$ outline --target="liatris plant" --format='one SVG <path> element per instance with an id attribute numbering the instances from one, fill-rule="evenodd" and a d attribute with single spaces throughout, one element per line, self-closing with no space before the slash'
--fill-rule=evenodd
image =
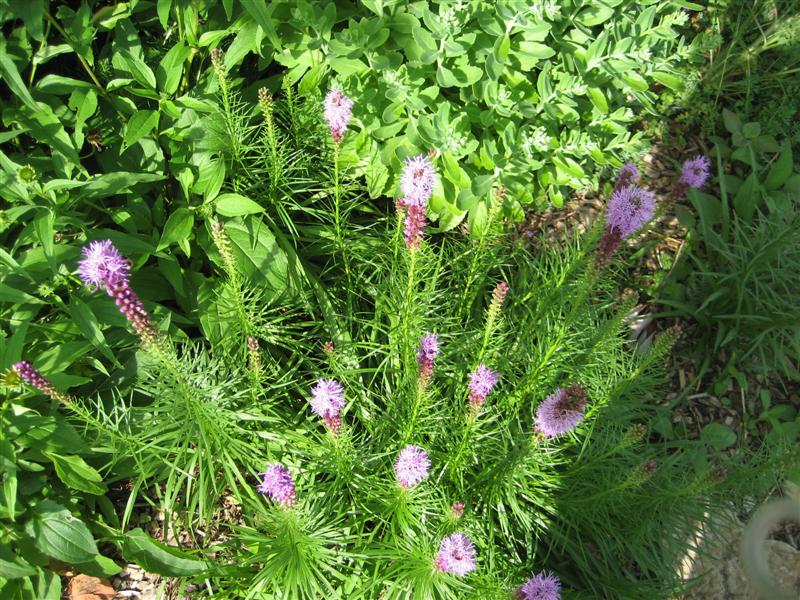
<path id="1" fill-rule="evenodd" d="M 428 476 L 430 465 L 430 461 L 427 453 L 422 449 L 416 446 L 408 445 L 401 450 L 395 463 L 394 468 L 398 483 L 405 489 L 409 489 L 415 486 Z"/>
<path id="2" fill-rule="evenodd" d="M 676 189 L 676 196 L 683 196 L 689 188 L 700 189 L 707 181 L 710 174 L 710 160 L 705 155 L 699 155 L 694 158 L 685 161 L 683 165 L 681 173 Z"/>
<path id="3" fill-rule="evenodd" d="M 329 91 L 324 100 L 324 116 L 330 130 L 331 136 L 335 143 L 339 144 L 342 140 L 352 116 L 352 111 L 353 101 L 342 93 L 341 89 L 333 89 Z"/>
<path id="4" fill-rule="evenodd" d="M 149 345 L 155 344 L 157 340 L 157 334 L 150 321 L 149 315 L 144 306 L 130 286 L 129 262 L 119 252 L 110 240 L 92 242 L 83 249 L 83 259 L 79 263 L 79 274 L 85 285 L 90 288 L 102 288 L 114 299 L 116 304 L 139 336 L 144 344 Z"/>
<path id="5" fill-rule="evenodd" d="M 557 576 L 543 572 L 534 575 L 519 588 L 516 593 L 518 600 L 560 600 L 561 596 L 560 591 L 560 582 Z"/>
<path id="6" fill-rule="evenodd" d="M 340 412 L 346 403 L 344 397 L 344 390 L 341 384 L 334 380 L 326 379 L 320 379 L 312 391 L 312 396 L 310 400 L 311 408 L 314 413 L 323 419 L 326 425 L 332 433 L 337 434 L 341 428 L 341 423 Z"/>
<path id="7" fill-rule="evenodd" d="M 564 388 L 560 388 L 550 395 L 537 407 L 536 418 L 536 430 L 547 437 L 554 437 L 565 433 L 575 428 L 584 419 L 584 411 L 587 400 L 587 391 L 578 384 L 572 384 Z"/>
<path id="8" fill-rule="evenodd" d="M 457 532 L 445 537 L 442 541 L 437 555 L 435 561 L 435 569 L 444 573 L 449 573 L 461 577 L 465 576 L 476 568 L 476 551 L 473 543 L 464 533 Z"/>
<path id="9" fill-rule="evenodd" d="M 20 379 L 27 383 L 46 395 L 60 402 L 65 402 L 69 401 L 69 397 L 65 394 L 61 392 L 45 377 L 27 361 L 19 361 L 13 365 L 12 369 Z"/>
<path id="10" fill-rule="evenodd" d="M 615 192 L 623 188 L 636 184 L 639 176 L 639 171 L 635 164 L 631 162 L 623 164 L 619 171 L 614 190 Z"/>
<path id="11" fill-rule="evenodd" d="M 243 598 L 453 599 L 507 600 L 519 591 L 541 595 L 555 591 L 592 598 L 667 598 L 676 588 L 674 563 L 684 553 L 686 536 L 742 483 L 741 456 L 730 460 L 725 478 L 716 477 L 696 458 L 708 452 L 703 440 L 680 440 L 680 453 L 651 437 L 660 415 L 645 399 L 660 397 L 663 366 L 674 336 L 666 332 L 643 353 L 628 349 L 625 318 L 632 303 L 618 294 L 613 269 L 596 269 L 597 234 L 568 233 L 562 245 L 542 245 L 535 254 L 503 230 L 500 192 L 486 190 L 487 220 L 470 235 L 430 232 L 423 243 L 420 223 L 387 212 L 385 202 L 366 200 L 348 185 L 330 191 L 330 170 L 322 169 L 308 194 L 263 206 L 263 215 L 231 194 L 207 205 L 207 227 L 200 227 L 174 277 L 190 264 L 204 272 L 179 280 L 198 297 L 160 307 L 158 328 L 130 289 L 133 271 L 164 259 L 143 254 L 124 259 L 110 243 L 90 246 L 80 266 L 83 279 L 117 298 L 141 341 L 135 352 L 100 364 L 113 375 L 109 385 L 99 376 L 71 394 L 69 407 L 99 448 L 113 448 L 108 468 L 114 477 L 134 480 L 123 524 L 142 496 L 163 511 L 205 557 L 210 567 L 197 594 L 223 600 Z M 318 102 L 309 110 L 287 94 L 274 108 L 278 143 L 293 143 L 300 162 L 314 139 L 317 162 L 331 156 Z M 621 187 L 608 223 L 628 240 L 649 217 L 651 198 L 642 187 Z M 416 157 L 397 172 L 404 203 L 427 208 L 437 176 L 429 158 Z M 110 339 L 111 327 L 97 310 L 100 330 Z M 291 202 L 306 203 L 288 217 L 281 212 Z M 137 337 L 114 329 L 114 338 L 136 342 Z M 280 187 L 298 182 L 280 173 Z M 254 213 L 229 218 L 241 206 Z M 303 217 L 296 230 L 281 224 Z M 143 332 L 158 331 L 153 344 Z M 313 135 L 299 135 L 311 122 Z"/>
<path id="12" fill-rule="evenodd" d="M 438 337 L 435 333 L 429 333 L 422 337 L 417 354 L 417 361 L 419 368 L 419 375 L 420 385 L 426 386 L 432 376 L 434 367 L 435 360 L 440 352 Z"/>
<path id="13" fill-rule="evenodd" d="M 477 413 L 496 384 L 499 379 L 498 375 L 482 363 L 475 370 L 469 374 L 469 401 L 472 411 Z"/>
<path id="14" fill-rule="evenodd" d="M 619 246 L 622 241 L 640 230 L 652 217 L 655 211 L 656 205 L 655 195 L 649 190 L 633 185 L 615 189 L 609 202 L 606 223 L 606 229 L 600 241 L 598 253 L 598 260 L 602 263 L 609 259 Z"/>
<path id="15" fill-rule="evenodd" d="M 418 250 L 422 241 L 426 220 L 425 213 L 436 182 L 436 173 L 428 157 L 423 155 L 407 159 L 404 165 L 400 183 L 402 196 L 398 201 L 398 209 L 406 209 L 404 236 L 406 247 L 412 251 Z"/>
<path id="16" fill-rule="evenodd" d="M 258 487 L 258 492 L 267 496 L 284 507 L 290 507 L 294 505 L 295 501 L 295 487 L 292 477 L 287 468 L 278 463 L 269 466 L 264 473 L 258 474 L 263 478 L 261 483 Z"/>

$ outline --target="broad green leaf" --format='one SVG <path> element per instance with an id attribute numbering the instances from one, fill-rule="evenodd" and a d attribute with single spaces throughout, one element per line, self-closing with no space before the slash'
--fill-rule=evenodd
<path id="1" fill-rule="evenodd" d="M 5 45 L 0 45 L 0 72 L 3 76 L 2 79 L 9 87 L 14 94 L 29 108 L 36 113 L 40 112 L 40 107 L 33 98 L 21 78 L 18 69 L 5 49 Z"/>
<path id="2" fill-rule="evenodd" d="M 729 133 L 734 134 L 741 132 L 742 123 L 740 118 L 736 114 L 725 108 L 724 108 L 722 112 L 724 124 Z"/>
<path id="3" fill-rule="evenodd" d="M 720 423 L 710 423 L 702 428 L 700 435 L 701 440 L 708 444 L 717 450 L 722 450 L 729 447 L 735 443 L 737 439 L 737 434 L 729 427 Z"/>
<path id="4" fill-rule="evenodd" d="M 157 127 L 159 118 L 159 112 L 152 110 L 139 110 L 129 119 L 124 131 L 123 142 L 124 146 L 128 148 L 142 138 L 147 135 Z"/>
<path id="5" fill-rule="evenodd" d="M 156 250 L 160 250 L 167 247 L 171 244 L 187 239 L 191 233 L 194 225 L 194 215 L 189 209 L 181 207 L 174 211 L 170 216 L 165 224 L 161 239 Z"/>
<path id="6" fill-rule="evenodd" d="M 247 197 L 234 193 L 227 193 L 219 196 L 216 201 L 216 211 L 223 216 L 231 217 L 242 216 L 250 214 L 256 214 L 264 212 L 264 208 L 260 205 Z"/>
<path id="7" fill-rule="evenodd" d="M 0 578 L 9 579 L 14 579 L 31 576 L 36 574 L 35 568 L 22 558 L 13 552 L 7 544 L 0 544 Z"/>
<path id="8" fill-rule="evenodd" d="M 101 174 L 96 176 L 85 185 L 78 195 L 78 199 L 97 199 L 120 194 L 125 194 L 130 193 L 132 185 L 142 183 L 151 183 L 165 179 L 164 175 L 157 173 L 139 173 L 120 171 Z"/>
<path id="9" fill-rule="evenodd" d="M 25 530 L 34 540 L 34 544 L 38 550 L 57 560 L 71 564 L 83 563 L 91 560 L 98 552 L 95 542 L 87 526 L 79 519 L 75 517 L 64 507 L 50 500 L 41 500 L 33 510 L 34 516 L 25 526 Z"/>
<path id="10" fill-rule="evenodd" d="M 208 569 L 208 564 L 204 561 L 193 558 L 188 554 L 174 547 L 168 546 L 151 538 L 142 529 L 138 528 L 126 533 L 122 543 L 122 553 L 126 561 L 136 563 L 147 571 L 169 577 L 183 577 L 201 574 Z"/>
<path id="11" fill-rule="evenodd" d="M 368 65 L 359 59 L 353 59 L 345 57 L 334 57 L 329 60 L 330 67 L 336 72 L 345 77 L 356 74 L 368 71 L 369 69 Z"/>
<path id="12" fill-rule="evenodd" d="M 14 447 L 9 440 L 4 437 L 0 441 L 0 472 L 2 475 L 2 496 L 0 496 L 0 506 L 4 506 L 8 513 L 4 517 L 13 522 L 16 518 L 17 491 L 18 487 L 17 470 L 18 470 L 16 453 Z M 0 577 L 4 577 L 2 571 L 0 568 Z"/>
<path id="13" fill-rule="evenodd" d="M 590 6 L 583 10 L 575 19 L 576 22 L 588 27 L 592 27 L 603 23 L 611 18 L 614 14 L 614 9 L 599 2 L 596 5 Z"/>
<path id="14" fill-rule="evenodd" d="M 178 88 L 183 70 L 183 66 L 191 51 L 181 40 L 167 52 L 160 62 L 156 70 L 156 78 L 159 89 L 169 95 L 174 94 Z"/>
<path id="15" fill-rule="evenodd" d="M 444 167 L 444 171 L 447 178 L 458 188 L 468 188 L 471 184 L 469 176 L 458 163 L 458 161 L 447 152 L 443 152 L 442 157 Z"/>
<path id="16" fill-rule="evenodd" d="M 109 578 L 121 572 L 123 568 L 112 560 L 98 553 L 92 560 L 85 562 L 72 565 L 78 572 L 104 579 Z"/>
<path id="17" fill-rule="evenodd" d="M 276 34 L 275 21 L 272 16 L 273 11 L 278 7 L 278 3 L 268 3 L 261 0 L 240 0 L 241 4 L 245 10 L 256 22 L 262 29 L 274 47 L 279 50 L 283 47 L 280 37 Z"/>
<path id="18" fill-rule="evenodd" d="M 80 166 L 80 159 L 71 138 L 66 132 L 61 122 L 49 106 L 42 104 L 37 112 L 31 112 L 8 109 L 4 112 L 4 118 L 14 119 L 27 129 L 27 134 L 54 150 L 59 152 L 74 166 Z M 63 172 L 58 175 L 65 175 Z"/>
<path id="19" fill-rule="evenodd" d="M 70 300 L 69 309 L 71 318 L 81 332 L 92 344 L 96 348 L 107 358 L 113 362 L 117 362 L 116 357 L 109 347 L 106 341 L 98 320 L 91 308 L 77 296 L 72 296 Z"/>
<path id="20" fill-rule="evenodd" d="M 751 220 L 760 196 L 759 184 L 755 173 L 751 174 L 740 187 L 733 200 L 733 204 L 736 212 L 746 223 Z"/>
<path id="21" fill-rule="evenodd" d="M 45 452 L 45 454 L 54 464 L 58 477 L 68 486 L 74 489 L 96 495 L 104 494 L 107 490 L 106 486 L 102 482 L 102 476 L 79 456 L 71 455 L 63 455 Z"/>
<path id="22" fill-rule="evenodd" d="M 592 103 L 601 113 L 607 114 L 609 109 L 607 101 L 604 94 L 601 89 L 593 87 L 587 88 L 587 92 Z"/>
<path id="23" fill-rule="evenodd" d="M 765 180 L 764 185 L 767 190 L 775 190 L 783 186 L 792 174 L 793 164 L 793 159 L 791 145 L 788 145 L 783 151 L 770 169 L 768 174 Z"/>
<path id="24" fill-rule="evenodd" d="M 43 40 L 44 0 L 9 0 L 9 4 L 13 15 L 24 22 L 26 33 L 34 39 L 39 40 Z"/>
<path id="25" fill-rule="evenodd" d="M 274 236 L 268 226 L 255 216 L 248 216 L 243 221 L 233 220 L 226 222 L 225 229 L 230 239 L 237 266 L 244 276 L 254 281 L 267 283 L 274 291 L 283 292 L 287 284 L 287 273 L 288 265 L 286 255 L 277 245 Z"/>
<path id="26" fill-rule="evenodd" d="M 42 304 L 44 302 L 27 293 L 18 289 L 13 288 L 0 282 L 0 301 L 5 302 L 18 303 L 22 304 L 26 303 L 35 304 Z"/>
<path id="27" fill-rule="evenodd" d="M 94 89 L 94 85 L 90 82 L 56 74 L 48 74 L 41 78 L 36 84 L 36 89 L 49 94 L 62 95 L 66 95 L 70 94 L 77 89 Z"/>
<path id="28" fill-rule="evenodd" d="M 152 90 L 156 90 L 156 77 L 152 70 L 144 61 L 127 50 L 123 49 L 113 55 L 112 62 L 115 67 L 130 74 L 137 82 Z"/>

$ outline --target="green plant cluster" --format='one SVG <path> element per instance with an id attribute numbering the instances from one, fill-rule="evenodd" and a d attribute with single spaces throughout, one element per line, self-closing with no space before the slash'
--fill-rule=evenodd
<path id="1" fill-rule="evenodd" d="M 436 149 L 443 161 L 442 189 L 436 192 L 432 206 L 443 229 L 453 227 L 468 214 L 471 230 L 483 228 L 489 207 L 484 192 L 498 180 L 509 189 L 506 211 L 517 218 L 529 207 L 561 206 L 569 190 L 596 187 L 599 171 L 643 150 L 642 134 L 630 132 L 638 111 L 653 109 L 657 87 L 683 89 L 679 68 L 690 52 L 680 33 L 689 15 L 679 8 L 701 8 L 687 2 L 613 2 L 471 2 L 363 3 L 370 12 L 338 13 L 332 4 L 277 2 L 269 6 L 270 25 L 245 3 L 244 24 L 228 50 L 229 64 L 238 64 L 245 38 L 251 40 L 251 50 L 270 55 L 253 41 L 253 32 L 265 31 L 275 60 L 289 69 L 288 76 L 307 89 L 317 87 L 330 74 L 357 102 L 356 114 L 370 138 L 359 155 L 368 162 L 367 180 L 372 197 L 396 191 L 396 182 L 390 177 L 405 156 Z M 315 23 L 311 36 L 304 23 Z"/>
<path id="2" fill-rule="evenodd" d="M 628 132 L 634 105 L 652 108 L 657 84 L 680 89 L 678 67 L 689 51 L 679 34 L 689 2 L 508 3 L 290 2 L 168 0 L 70 4 L 0 0 L 0 74 L 10 93 L 0 104 L 0 369 L 28 359 L 60 392 L 47 398 L 7 371 L 0 410 L 0 596 L 27 600 L 59 598 L 64 569 L 109 577 L 123 560 L 194 584 L 193 598 L 507 598 L 533 571 L 550 570 L 560 576 L 566 598 L 659 598 L 679 590 L 675 566 L 693 530 L 709 511 L 767 487 L 784 457 L 718 456 L 719 440 L 664 436 L 670 415 L 643 400 L 660 395 L 669 333 L 640 355 L 627 347 L 625 319 L 633 301 L 618 297 L 619 263 L 599 268 L 594 255 L 602 226 L 534 252 L 507 230 L 506 217 L 593 182 L 597 166 L 612 166 L 639 149 L 642 136 Z M 109 239 L 130 260 L 131 286 L 146 308 L 159 343 L 140 343 L 111 297 L 82 285 L 75 268 L 87 242 Z M 418 251 L 403 244 L 403 211 L 392 206 L 404 158 L 432 150 L 438 177 L 428 216 L 439 218 Z M 549 441 L 534 435 L 535 409 L 550 393 L 574 381 L 589 390 L 585 420 L 575 431 Z M 465 579 L 435 571 L 432 563 L 442 537 L 458 529 L 477 545 L 478 568 Z M 307 409 L 311 387 L 322 376 L 342 382 L 347 401 L 340 433 L 329 430 Z M 323 122 L 320 94 L 337 83 L 356 100 L 355 117 L 341 144 L 333 144 Z M 295 480 L 298 502 L 289 510 L 257 493 L 258 473 L 275 460 L 285 463 Z M 391 466 L 404 443 L 422 445 L 431 456 L 430 476 L 411 491 L 398 486 Z M 142 503 L 165 513 L 165 530 L 178 528 L 191 538 L 191 554 L 160 543 L 132 525 Z M 467 375 L 483 361 L 502 377 L 480 414 L 469 416 Z M 416 353 L 421 335 L 438 333 L 442 346 L 429 387 L 420 388 Z M 512 289 L 501 309 L 489 299 L 501 280 Z M 468 215 L 470 228 L 445 233 Z M 450 511 L 455 501 L 466 503 L 462 518 Z"/>
<path id="3" fill-rule="evenodd" d="M 718 184 L 719 194 L 690 191 L 688 197 L 695 211 L 679 210 L 677 215 L 689 230 L 688 246 L 666 286 L 662 301 L 692 316 L 702 326 L 712 352 L 706 355 L 706 366 L 714 353 L 724 350 L 728 353 L 728 375 L 735 376 L 744 383 L 742 372 L 763 373 L 776 372 L 794 379 L 798 377 L 797 362 L 800 357 L 798 342 L 798 317 L 800 306 L 796 301 L 800 283 L 800 264 L 798 224 L 798 208 L 800 201 L 800 176 L 794 162 L 791 144 L 779 145 L 774 137 L 762 134 L 758 122 L 743 123 L 733 112 L 724 110 L 724 121 L 730 139 L 715 138 L 715 158 L 719 171 Z"/>
<path id="4" fill-rule="evenodd" d="M 746 121 L 759 122 L 766 133 L 777 137 L 798 140 L 800 129 L 798 92 L 800 88 L 797 75 L 799 64 L 797 47 L 800 42 L 800 7 L 792 0 L 721 0 L 711 4 L 704 20 L 704 30 L 696 39 L 695 45 L 698 50 L 702 47 L 708 59 L 707 63 L 698 56 L 697 64 L 699 75 L 692 78 L 694 84 L 691 98 L 687 104 L 687 119 L 706 135 L 714 135 L 721 107 L 725 107 L 741 116 Z"/>

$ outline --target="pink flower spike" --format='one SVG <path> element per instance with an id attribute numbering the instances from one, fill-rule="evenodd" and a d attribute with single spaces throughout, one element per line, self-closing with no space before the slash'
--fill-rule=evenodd
<path id="1" fill-rule="evenodd" d="M 352 117 L 352 111 L 353 101 L 342 93 L 340 89 L 334 88 L 329 91 L 326 96 L 323 103 L 324 107 L 324 117 L 329 127 L 333 139 L 337 144 L 341 142 L 344 134 Z"/>
<path id="2" fill-rule="evenodd" d="M 395 475 L 400 485 L 405 489 L 409 489 L 415 486 L 428 476 L 430 465 L 430 460 L 427 452 L 418 446 L 406 445 L 400 452 L 394 466 Z"/>
<path id="3" fill-rule="evenodd" d="M 558 577 L 547 572 L 542 572 L 532 576 L 527 582 L 517 590 L 516 595 L 519 600 L 560 600 L 561 597 L 560 590 L 561 585 Z"/>
<path id="4" fill-rule="evenodd" d="M 459 531 L 443 538 L 437 556 L 434 562 L 434 569 L 440 572 L 449 573 L 461 577 L 465 576 L 476 568 L 476 552 L 473 542 L 464 534 Z"/>
<path id="5" fill-rule="evenodd" d="M 681 175 L 679 181 L 683 186 L 697 189 L 703 186 L 709 178 L 711 164 L 709 158 L 703 155 L 699 155 L 694 158 L 684 162 Z"/>
<path id="6" fill-rule="evenodd" d="M 538 405 L 536 412 L 536 431 L 543 434 L 547 437 L 554 437 L 567 432 L 576 427 L 584 419 L 584 411 L 587 400 L 587 391 L 577 384 L 572 384 L 566 388 L 560 388 Z"/>
<path id="7" fill-rule="evenodd" d="M 274 463 L 267 468 L 265 472 L 258 474 L 263 478 L 262 483 L 258 486 L 257 491 L 268 496 L 273 500 L 286 507 L 291 507 L 295 502 L 295 488 L 292 477 L 288 469 L 283 466 L 279 463 Z"/>

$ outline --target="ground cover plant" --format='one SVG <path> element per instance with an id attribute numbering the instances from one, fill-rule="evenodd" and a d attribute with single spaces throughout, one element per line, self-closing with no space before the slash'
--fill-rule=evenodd
<path id="1" fill-rule="evenodd" d="M 656 205 L 628 164 L 617 180 L 607 216 L 585 235 L 571 233 L 560 243 L 531 247 L 510 232 L 516 206 L 591 180 L 595 163 L 613 165 L 636 146 L 622 98 L 649 104 L 648 78 L 664 79 L 687 51 L 676 36 L 688 3 L 543 7 L 515 16 L 506 5 L 424 6 L 230 2 L 173 2 L 107 6 L 0 3 L 3 38 L 0 64 L 10 96 L 2 105 L 0 298 L 3 395 L 0 590 L 14 598 L 59 598 L 64 569 L 109 577 L 122 559 L 189 582 L 192 598 L 354 598 L 663 597 L 681 587 L 674 568 L 689 535 L 708 512 L 768 486 L 783 456 L 717 455 L 715 441 L 665 438 L 654 427 L 670 417 L 646 401 L 662 394 L 663 362 L 673 339 L 668 332 L 647 353 L 636 353 L 624 336 L 632 298 L 619 296 L 620 248 L 638 240 Z M 385 112 L 393 93 L 383 79 L 389 65 L 410 76 L 439 81 L 440 95 L 423 106 L 413 100 Z M 491 168 L 445 147 L 450 126 L 504 146 Z M 513 129 L 538 123 L 553 134 L 538 166 L 520 163 Z M 134 525 L 143 504 L 165 514 L 164 539 L 179 530 L 188 553 L 158 543 Z M 538 84 L 563 100 L 518 113 L 490 94 L 541 94 Z M 430 61 L 414 44 L 456 36 L 440 28 L 446 16 L 463 47 Z M 560 143 L 585 127 L 590 142 L 607 144 L 608 156 L 570 155 Z M 648 47 L 659 57 L 640 78 L 625 66 Z M 592 52 L 610 59 L 584 70 L 581 45 L 603 30 Z M 484 64 L 486 83 L 462 84 L 472 62 Z M 500 26 L 507 32 L 496 49 L 486 39 Z M 512 124 L 486 134 L 483 118 Z M 469 211 L 465 227 L 445 233 Z M 385 120 L 396 129 L 388 134 L 375 125 Z M 222 506 L 239 506 L 233 519 Z"/>

